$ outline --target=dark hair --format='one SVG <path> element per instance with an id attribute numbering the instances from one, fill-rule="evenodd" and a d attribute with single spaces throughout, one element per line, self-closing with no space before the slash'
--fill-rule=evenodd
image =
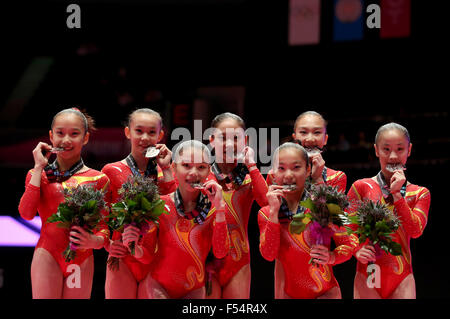
<path id="1" fill-rule="evenodd" d="M 281 145 L 275 150 L 273 155 L 273 159 L 278 155 L 280 151 L 284 149 L 291 148 L 297 149 L 301 153 L 308 167 L 309 165 L 309 161 L 308 154 L 304 147 L 297 143 L 290 142 L 286 142 Z"/>
<path id="2" fill-rule="evenodd" d="M 322 115 L 315 111 L 306 111 L 302 113 L 296 118 L 294 125 L 294 131 L 295 131 L 298 121 L 299 121 L 305 116 L 311 115 L 312 116 L 316 116 L 320 118 L 324 123 L 325 131 L 327 130 L 327 122 Z"/>
<path id="3" fill-rule="evenodd" d="M 375 144 L 377 144 L 380 137 L 383 132 L 394 129 L 399 131 L 404 134 L 405 137 L 408 141 L 408 145 L 410 142 L 410 136 L 408 130 L 403 126 L 397 123 L 393 122 L 391 122 L 380 127 L 377 132 L 375 138 Z"/>
<path id="4" fill-rule="evenodd" d="M 127 119 L 126 126 L 130 126 L 130 124 L 134 115 L 138 113 L 145 113 L 151 115 L 152 115 L 158 118 L 160 122 L 160 128 L 161 130 L 163 126 L 161 114 L 149 108 L 140 108 L 135 110 L 129 114 Z"/>
<path id="5" fill-rule="evenodd" d="M 96 130 L 95 123 L 94 119 L 89 115 L 87 114 L 85 110 L 78 110 L 80 109 L 73 107 L 75 108 L 71 108 L 65 109 L 59 112 L 54 116 L 52 120 L 51 127 L 53 130 L 54 123 L 56 118 L 61 115 L 71 113 L 69 114 L 74 114 L 78 116 L 82 121 L 84 126 L 85 132 L 85 133 L 94 131 Z"/>
<path id="6" fill-rule="evenodd" d="M 233 113 L 227 112 L 226 112 L 216 116 L 212 121 L 211 123 L 211 127 L 216 128 L 220 123 L 226 119 L 230 119 L 228 118 L 235 120 L 244 130 L 246 129 L 244 120 L 239 116 Z"/>
<path id="7" fill-rule="evenodd" d="M 172 154 L 172 161 L 178 164 L 179 158 L 183 153 L 184 150 L 188 148 L 194 149 L 201 149 L 202 153 L 202 155 L 206 153 L 208 164 L 212 163 L 211 159 L 212 155 L 209 149 L 206 145 L 199 141 L 195 140 L 188 140 L 179 144 L 175 149 Z M 202 161 L 203 159 L 203 155 L 202 157 Z M 194 160 L 196 159 L 195 157 Z"/>

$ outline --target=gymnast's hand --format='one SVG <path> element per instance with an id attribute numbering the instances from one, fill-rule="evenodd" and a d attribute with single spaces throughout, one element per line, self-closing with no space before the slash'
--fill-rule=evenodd
<path id="1" fill-rule="evenodd" d="M 215 218 L 216 222 L 222 222 L 226 220 L 225 215 L 225 209 L 226 205 L 224 200 L 223 199 L 222 188 L 217 182 L 213 180 L 210 180 L 206 182 L 205 181 L 204 185 L 206 193 L 209 199 L 213 204 L 216 209 L 216 216 Z"/>
<path id="2" fill-rule="evenodd" d="M 313 183 L 317 183 L 326 182 L 324 181 L 323 180 L 322 173 L 325 166 L 325 162 L 322 157 L 321 153 L 318 153 L 311 156 L 310 156 L 312 168 L 311 169 L 311 175 L 313 182 Z"/>
<path id="3" fill-rule="evenodd" d="M 244 160 L 245 165 L 248 166 L 256 163 L 255 160 L 255 152 L 250 146 L 246 146 L 243 150 Z"/>
<path id="4" fill-rule="evenodd" d="M 361 264 L 366 264 L 369 262 L 376 262 L 375 249 L 372 245 L 364 245 L 360 250 L 356 252 L 355 256 L 359 262 L 363 263 Z"/>
<path id="5" fill-rule="evenodd" d="M 122 236 L 123 245 L 127 247 L 130 243 L 134 242 L 137 244 L 138 241 L 140 236 L 140 232 L 139 228 L 136 227 L 131 225 L 127 225 L 125 228 L 123 233 Z"/>
<path id="6" fill-rule="evenodd" d="M 46 152 L 45 156 L 43 153 L 45 151 L 49 151 L 53 148 L 48 144 L 43 142 L 40 142 L 35 148 L 32 152 L 35 164 L 35 169 L 43 169 L 46 165 L 47 167 L 49 157 L 51 156 L 51 152 Z"/>
<path id="7" fill-rule="evenodd" d="M 205 181 L 204 185 L 206 193 L 209 199 L 218 210 L 220 209 L 224 209 L 225 208 L 225 204 L 223 200 L 222 189 L 222 188 L 217 182 L 213 180 L 210 180 L 206 182 Z"/>
<path id="8" fill-rule="evenodd" d="M 284 195 L 285 192 L 283 186 L 274 184 L 269 186 L 268 191 L 266 195 L 270 209 L 270 215 L 269 219 L 274 223 L 278 223 L 279 222 L 278 217 L 279 211 L 281 204 L 281 199 Z"/>
<path id="9" fill-rule="evenodd" d="M 71 243 L 77 244 L 77 249 L 98 249 L 103 247 L 104 242 L 104 238 L 100 236 L 97 236 L 88 232 L 81 227 L 77 226 L 73 226 L 69 234 L 70 236 L 69 238 Z"/>
<path id="10" fill-rule="evenodd" d="M 313 245 L 310 252 L 310 256 L 312 257 L 314 262 L 316 263 L 325 265 L 326 264 L 333 264 L 335 260 L 335 257 L 334 253 L 330 252 L 328 248 L 328 247 L 321 245 Z"/>
<path id="11" fill-rule="evenodd" d="M 406 181 L 406 177 L 403 170 L 398 170 L 396 171 L 395 171 L 390 180 L 390 191 L 393 196 L 395 201 L 401 198 L 400 190 Z"/>
<path id="12" fill-rule="evenodd" d="M 110 242 L 109 253 L 111 257 L 122 258 L 126 256 L 128 254 L 128 250 L 126 246 L 120 241 L 122 240 L 115 240 Z"/>
<path id="13" fill-rule="evenodd" d="M 122 237 L 123 244 L 127 247 L 130 253 L 131 253 L 130 243 L 134 242 L 135 244 L 135 248 L 134 257 L 139 258 L 143 255 L 142 247 L 138 244 L 140 236 L 140 229 L 134 226 L 130 225 L 128 225 L 124 230 Z"/>
<path id="14" fill-rule="evenodd" d="M 167 147 L 165 144 L 156 144 L 155 146 L 157 150 L 158 148 L 160 152 L 158 155 L 156 159 L 157 163 L 163 170 L 169 168 L 170 168 L 171 161 L 172 157 L 172 153 Z"/>

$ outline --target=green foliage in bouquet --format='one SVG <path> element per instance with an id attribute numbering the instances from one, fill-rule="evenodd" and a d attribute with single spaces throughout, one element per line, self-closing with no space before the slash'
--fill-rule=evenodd
<path id="1" fill-rule="evenodd" d="M 301 213 L 294 215 L 290 227 L 291 232 L 298 234 L 302 232 L 306 228 L 306 224 L 303 223 L 303 219 L 307 217 L 312 221 L 317 222 L 322 227 L 327 227 L 330 223 L 343 227 L 345 219 L 343 219 L 345 209 L 350 205 L 347 196 L 337 190 L 337 187 L 333 187 L 325 184 L 320 185 L 315 185 L 311 186 L 309 198 L 300 202 L 300 205 L 309 209 L 309 213 Z"/>
<path id="2" fill-rule="evenodd" d="M 64 199 L 66 200 L 58 205 L 57 212 L 49 217 L 46 222 L 49 223 L 58 223 L 57 227 L 69 229 L 73 226 L 80 226 L 90 233 L 92 233 L 97 229 L 98 225 L 103 219 L 101 212 L 105 207 L 104 195 L 102 191 L 98 190 L 92 185 L 78 185 L 77 187 L 64 189 Z M 63 253 L 66 262 L 69 262 L 76 257 L 76 245 L 70 244 Z"/>
<path id="3" fill-rule="evenodd" d="M 163 213 L 167 213 L 164 208 L 165 202 L 160 199 L 158 188 L 153 179 L 139 175 L 131 175 L 118 191 L 118 194 L 121 196 L 118 202 L 112 205 L 110 214 L 107 218 L 107 223 L 111 230 L 122 233 L 127 225 L 132 225 L 140 229 L 142 236 L 147 231 L 149 226 L 148 222 L 152 221 L 159 226 L 159 218 Z M 112 257 L 107 261 L 111 269 L 117 269 L 119 259 Z M 134 255 L 135 245 L 133 241 L 130 245 L 131 254 Z"/>
<path id="4" fill-rule="evenodd" d="M 355 233 L 359 238 L 360 243 L 364 243 L 368 238 L 372 245 L 377 245 L 386 252 L 396 256 L 401 255 L 401 245 L 398 243 L 393 241 L 391 235 L 400 227 L 401 223 L 398 217 L 394 213 L 390 211 L 387 205 L 368 200 L 361 203 L 355 215 L 347 216 L 349 224 L 357 225 L 356 231 L 347 226 L 348 235 L 349 234 Z"/>

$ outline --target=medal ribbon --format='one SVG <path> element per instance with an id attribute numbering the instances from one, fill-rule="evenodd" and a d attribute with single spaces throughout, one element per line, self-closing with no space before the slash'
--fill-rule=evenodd
<path id="1" fill-rule="evenodd" d="M 44 169 L 45 172 L 50 183 L 54 182 L 58 182 L 60 183 L 65 181 L 68 179 L 83 167 L 85 165 L 81 157 L 80 160 L 76 163 L 68 170 L 64 172 L 60 172 L 59 169 L 58 164 L 56 159 L 52 164 L 47 165 Z"/>
<path id="2" fill-rule="evenodd" d="M 380 170 L 376 177 L 377 181 L 380 186 L 384 199 L 385 197 L 386 202 L 388 202 L 392 203 L 393 201 L 393 197 L 390 191 L 390 190 L 389 186 L 388 186 L 384 176 Z M 400 191 L 401 196 L 404 197 L 405 197 L 406 191 L 406 180 Z"/>
<path id="3" fill-rule="evenodd" d="M 206 195 L 200 192 L 200 196 L 198 197 L 196 207 L 193 211 L 186 213 L 184 207 L 179 189 L 175 191 L 174 197 L 176 209 L 180 216 L 189 219 L 193 219 L 198 224 L 203 224 L 211 208 L 211 203 Z"/>
<path id="4" fill-rule="evenodd" d="M 216 177 L 220 182 L 224 181 L 227 183 L 232 182 L 239 186 L 243 183 L 247 174 L 249 174 L 249 171 L 246 165 L 242 163 L 238 163 L 236 167 L 228 174 L 221 173 L 221 172 L 216 162 L 215 164 L 215 161 L 212 165 L 212 170 Z"/>
<path id="5" fill-rule="evenodd" d="M 302 213 L 306 210 L 306 207 L 302 206 L 299 204 L 295 213 L 294 212 L 290 212 L 288 207 L 287 202 L 283 197 L 281 200 L 282 202 L 280 206 L 279 215 L 278 217 L 280 221 L 280 223 L 284 221 L 292 220 L 293 216 L 297 214 Z M 302 195 L 302 197 L 300 201 L 304 201 L 305 200 L 310 196 L 308 191 L 305 189 Z"/>
<path id="6" fill-rule="evenodd" d="M 152 178 L 157 181 L 157 173 L 158 175 L 157 169 L 157 165 L 156 158 L 152 159 L 149 159 L 147 165 L 146 169 L 143 176 Z M 131 170 L 134 176 L 135 175 L 141 175 L 137 166 L 137 164 L 134 158 L 131 153 L 127 156 L 126 161 Z"/>

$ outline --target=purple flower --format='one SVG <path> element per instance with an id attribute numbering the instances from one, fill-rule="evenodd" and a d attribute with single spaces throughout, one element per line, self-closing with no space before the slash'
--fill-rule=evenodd
<path id="1" fill-rule="evenodd" d="M 331 228 L 327 227 L 322 227 L 317 221 L 313 221 L 310 226 L 309 229 L 310 232 L 310 236 L 312 240 L 316 245 L 320 245 L 329 246 L 331 242 L 331 237 L 333 236 L 334 232 Z"/>
<path id="2" fill-rule="evenodd" d="M 378 243 L 374 245 L 375 250 L 375 254 L 376 258 L 377 258 L 381 257 L 382 253 L 382 249 L 381 249 L 379 244 Z"/>
<path id="3" fill-rule="evenodd" d="M 149 230 L 150 229 L 150 225 L 148 223 L 144 223 L 142 227 L 140 229 L 140 235 L 142 235 L 142 236 L 146 234 Z"/>

